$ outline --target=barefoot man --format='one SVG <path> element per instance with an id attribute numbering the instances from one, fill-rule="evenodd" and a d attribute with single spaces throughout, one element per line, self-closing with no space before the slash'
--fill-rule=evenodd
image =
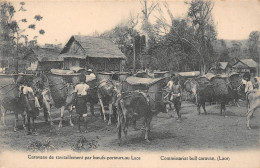
<path id="1" fill-rule="evenodd" d="M 84 120 L 85 126 L 85 132 L 89 132 L 87 130 L 87 122 L 86 118 L 87 116 L 86 105 L 86 101 L 87 91 L 89 88 L 89 84 L 88 86 L 85 82 L 86 80 L 86 76 L 83 74 L 82 73 L 79 77 L 79 79 L 80 83 L 75 86 L 74 95 L 75 97 L 76 95 L 76 112 L 78 115 L 78 128 L 77 132 L 80 132 L 80 122 L 81 116 Z"/>
<path id="2" fill-rule="evenodd" d="M 176 77 L 174 81 L 174 83 L 172 87 L 171 101 L 173 101 L 174 106 L 178 116 L 177 122 L 178 121 L 181 119 L 180 108 L 181 110 L 181 86 L 179 85 L 179 81 L 177 77 Z"/>

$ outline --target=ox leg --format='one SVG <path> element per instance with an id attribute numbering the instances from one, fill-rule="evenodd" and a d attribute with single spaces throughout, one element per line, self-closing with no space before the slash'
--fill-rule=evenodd
<path id="1" fill-rule="evenodd" d="M 1 105 L 0 109 L 1 107 L 1 121 L 4 126 L 6 126 L 5 121 L 5 119 L 6 109 Z"/>
<path id="2" fill-rule="evenodd" d="M 30 135 L 31 133 L 31 116 L 30 118 L 27 114 L 27 135 Z"/>
<path id="3" fill-rule="evenodd" d="M 31 117 L 32 121 L 32 131 L 33 135 L 38 135 L 37 131 L 36 130 L 35 122 L 34 121 L 34 117 Z"/>
<path id="4" fill-rule="evenodd" d="M 205 114 L 207 114 L 205 106 L 205 102 L 203 102 L 202 105 L 203 109 Z"/>
<path id="5" fill-rule="evenodd" d="M 200 116 L 200 111 L 201 113 L 200 109 L 201 105 L 199 102 L 197 106 L 197 111 Z"/>
<path id="6" fill-rule="evenodd" d="M 93 117 L 94 116 L 95 118 L 94 109 L 94 104 L 92 103 L 90 103 L 90 111 Z"/>
<path id="7" fill-rule="evenodd" d="M 147 118 L 145 124 L 146 122 L 145 136 L 145 138 L 146 142 L 150 142 L 149 138 L 150 130 L 150 126 L 151 118 Z"/>
<path id="8" fill-rule="evenodd" d="M 14 127 L 14 132 L 18 131 L 17 130 L 17 126 L 18 118 L 18 114 L 19 113 L 15 112 L 15 116 Z"/>
<path id="9" fill-rule="evenodd" d="M 225 102 L 221 102 L 220 115 L 224 114 L 225 115 L 226 106 L 225 108 Z"/>
<path id="10" fill-rule="evenodd" d="M 49 120 L 51 126 L 54 125 L 51 117 L 51 104 L 49 103 L 44 102 L 44 107 L 45 105 L 44 109 L 44 113 L 46 122 Z"/>
<path id="11" fill-rule="evenodd" d="M 48 110 L 48 116 L 50 123 L 51 127 L 52 126 L 54 125 L 53 121 L 51 117 L 51 105 L 50 108 Z"/>
<path id="12" fill-rule="evenodd" d="M 251 128 L 250 125 L 250 121 L 252 117 L 254 112 L 257 108 L 257 106 L 255 107 L 253 107 L 248 110 L 247 115 L 247 127 L 250 131 Z"/>
<path id="13" fill-rule="evenodd" d="M 127 134 L 128 130 L 128 124 L 129 120 L 127 117 L 125 120 L 125 124 L 123 130 L 125 136 L 126 142 L 127 144 L 128 142 Z"/>
<path id="14" fill-rule="evenodd" d="M 24 111 L 22 115 L 23 121 L 23 127 L 26 131 L 26 115 Z"/>
<path id="15" fill-rule="evenodd" d="M 196 93 L 195 93 L 194 97 L 195 95 L 195 103 L 197 106 L 198 102 L 198 97 Z"/>
<path id="16" fill-rule="evenodd" d="M 65 107 L 63 105 L 60 109 L 60 114 L 61 116 L 59 124 L 59 126 L 61 129 L 63 125 L 62 124 L 64 115 Z"/>
<path id="17" fill-rule="evenodd" d="M 121 123 L 122 121 L 120 115 L 122 114 L 118 114 L 118 122 L 117 126 L 118 130 L 118 137 L 119 143 L 118 143 L 120 147 L 121 143 L 121 137 L 122 127 Z"/>
<path id="18" fill-rule="evenodd" d="M 74 125 L 72 121 L 72 106 L 70 106 L 69 109 L 69 117 L 70 115 L 69 120 L 70 120 L 69 123 L 70 121 L 70 126 L 73 127 L 74 127 Z"/>
<path id="19" fill-rule="evenodd" d="M 46 107 L 43 107 L 44 117 L 46 124 L 48 122 L 47 109 Z"/>
<path id="20" fill-rule="evenodd" d="M 133 126 L 135 131 L 139 130 L 138 129 L 136 125 L 136 118 L 137 117 L 133 116 Z"/>
<path id="21" fill-rule="evenodd" d="M 102 112 L 104 117 L 104 121 L 106 121 L 105 111 L 103 103 L 100 97 L 99 100 Z"/>
<path id="22" fill-rule="evenodd" d="M 112 104 L 109 104 L 109 118 L 108 125 L 111 125 L 111 118 L 113 114 L 113 111 Z"/>

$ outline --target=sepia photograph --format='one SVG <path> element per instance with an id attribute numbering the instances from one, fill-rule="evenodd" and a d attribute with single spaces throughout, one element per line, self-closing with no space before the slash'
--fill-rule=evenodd
<path id="1" fill-rule="evenodd" d="M 172 167 L 245 167 L 260 168 L 260 163 L 260 34 L 260 1 L 254 0 L 129 0 L 69 0 L 65 1 L 53 0 L 38 0 L 34 1 L 24 0 L 0 0 L 0 7 L 0 139 L 0 168 L 37 167 L 41 168 L 52 167 Z"/>

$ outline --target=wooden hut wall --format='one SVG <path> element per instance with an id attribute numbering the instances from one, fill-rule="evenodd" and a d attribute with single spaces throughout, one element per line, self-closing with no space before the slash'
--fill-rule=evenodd
<path id="1" fill-rule="evenodd" d="M 120 71 L 120 59 L 106 59 L 106 71 Z"/>
<path id="2" fill-rule="evenodd" d="M 95 70 L 100 72 L 101 71 L 120 71 L 120 66 L 121 60 L 119 59 L 115 59 L 99 58 L 87 58 L 87 68 L 91 68 L 95 69 Z"/>
<path id="3" fill-rule="evenodd" d="M 50 71 L 52 69 L 62 69 L 63 64 L 62 61 L 41 61 L 43 62 L 39 62 L 38 65 L 37 71 Z"/>
<path id="4" fill-rule="evenodd" d="M 83 68 L 85 68 L 85 63 L 86 65 L 85 60 L 86 59 L 72 58 L 64 58 L 64 68 L 65 70 L 70 69 L 70 68 L 75 66 Z"/>

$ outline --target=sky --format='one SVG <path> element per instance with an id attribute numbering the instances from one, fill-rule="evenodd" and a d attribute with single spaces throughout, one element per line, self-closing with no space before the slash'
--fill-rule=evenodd
<path id="1" fill-rule="evenodd" d="M 37 33 L 39 29 L 45 29 L 45 35 L 38 35 L 38 43 L 43 45 L 45 43 L 55 43 L 53 44 L 61 43 L 64 45 L 72 35 L 82 34 L 80 35 L 90 35 L 96 31 L 101 33 L 112 28 L 122 21 L 127 19 L 131 13 L 141 13 L 141 6 L 139 0 L 131 1 L 110 0 L 104 1 L 77 1 L 40 0 L 36 1 L 25 1 L 25 6 L 26 12 L 17 12 L 14 18 L 18 19 L 27 18 L 28 22 L 27 24 L 20 23 L 20 27 L 25 27 L 30 23 L 34 23 L 33 16 L 39 14 L 43 17 L 42 21 L 36 23 L 36 31 L 28 30 L 29 38 L 33 38 Z M 260 1 L 252 0 L 241 0 L 237 1 L 229 0 L 220 0 L 218 1 L 214 1 L 214 7 L 212 12 L 215 24 L 216 24 L 218 34 L 217 38 L 219 39 L 238 40 L 247 39 L 251 31 L 257 30 L 260 31 Z M 177 0 L 175 1 L 168 1 L 169 6 L 175 18 L 181 18 L 187 16 L 188 5 L 183 2 L 185 1 Z M 12 2 L 17 10 L 19 9 L 19 1 L 12 1 Z"/>

